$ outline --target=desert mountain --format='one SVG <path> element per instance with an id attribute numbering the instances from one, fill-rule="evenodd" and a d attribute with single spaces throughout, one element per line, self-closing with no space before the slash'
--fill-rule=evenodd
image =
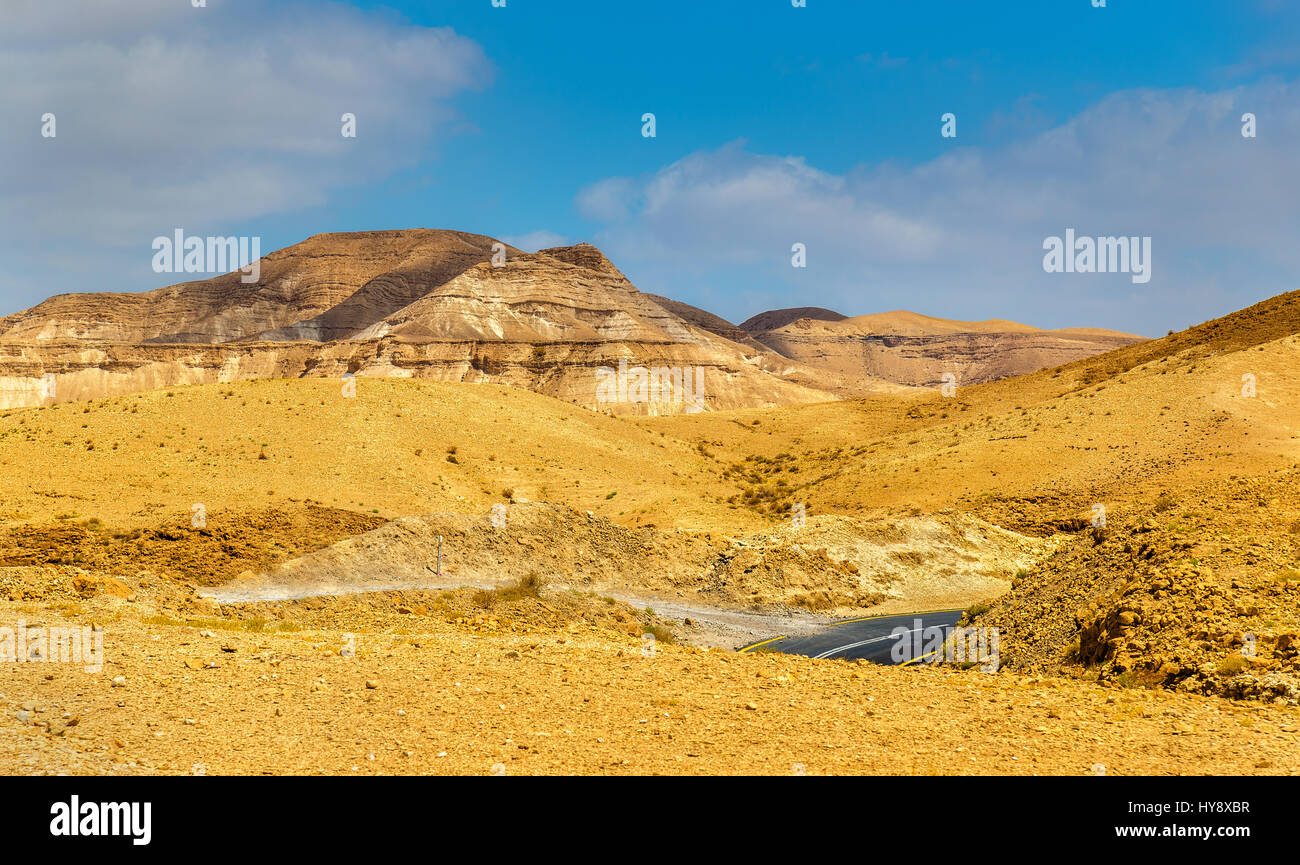
<path id="1" fill-rule="evenodd" d="M 383 335 L 402 326 L 412 342 L 430 339 L 583 340 L 629 336 L 667 342 L 696 341 L 688 330 L 641 293 L 596 249 L 586 244 L 528 254 L 507 246 L 504 266 L 492 267 L 493 238 L 456 231 L 414 230 L 319 235 L 264 257 L 258 283 L 242 284 L 239 272 L 141 293 L 64 294 L 23 312 L 0 319 L 0 334 L 6 339 L 44 341 L 72 339 L 133 343 L 225 343 L 239 341 L 327 341 Z"/>
<path id="2" fill-rule="evenodd" d="M 684 303 L 656 295 L 647 295 L 651 300 L 689 323 L 729 340 L 763 352 L 771 352 L 769 348 L 758 342 L 741 326 L 735 325 L 712 313 Z"/>
<path id="3" fill-rule="evenodd" d="M 510 384 L 615 413 L 654 414 L 704 408 L 794 404 L 836 398 L 834 393 L 817 385 L 814 374 L 737 334 L 739 343 L 700 323 L 707 314 L 682 305 L 670 310 L 639 290 L 595 247 L 585 244 L 526 253 L 506 246 L 505 262 L 493 262 L 494 239 L 459 231 L 421 230 L 318 235 L 263 258 L 259 283 L 242 284 L 239 272 L 142 293 L 65 294 L 0 320 L 0 407 L 48 402 L 51 375 L 55 401 L 101 397 L 163 386 L 267 377 L 393 376 Z M 668 371 L 672 389 L 642 388 L 622 375 L 614 403 L 597 397 L 603 370 Z M 689 393 L 682 377 L 693 372 Z"/>
<path id="4" fill-rule="evenodd" d="M 935 387 L 944 382 L 944 373 L 952 373 L 959 385 L 969 385 L 1014 376 L 1092 356 L 1143 340 L 1140 336 L 1099 329 L 1080 328 L 1045 330 L 1015 322 L 995 319 L 977 322 L 956 321 L 900 311 L 845 318 L 828 310 L 806 309 L 777 310 L 754 317 L 741 325 L 756 341 L 789 358 L 825 372 L 827 385 L 851 392 L 854 381 L 879 378 L 902 386 Z"/>
<path id="5" fill-rule="evenodd" d="M 900 312 L 849 318 L 815 306 L 769 311 L 737 325 L 688 304 L 641 292 L 597 248 L 586 243 L 526 253 L 485 236 L 457 231 L 419 229 L 318 235 L 263 257 L 257 283 L 243 283 L 239 272 L 139 293 L 64 294 L 0 319 L 0 408 L 107 396 L 166 386 L 258 378 L 376 376 L 501 383 L 522 387 L 596 409 L 625 414 L 671 414 L 689 410 L 778 406 L 902 392 L 937 385 L 949 371 L 964 385 L 1010 376 L 1100 353 L 1141 338 L 1104 331 L 1076 330 L 1045 331 L 1012 322 L 957 322 Z M 613 403 L 598 388 L 616 370 Z M 667 396 L 659 386 L 665 373 L 671 385 Z"/>
<path id="6" fill-rule="evenodd" d="M 254 339 L 280 328 L 288 328 L 338 310 L 317 329 L 298 338 L 336 339 L 369 323 L 397 309 L 491 255 L 492 239 L 462 232 L 417 230 L 322 234 L 264 256 L 258 283 L 244 284 L 238 271 L 205 280 L 183 283 L 141 293 L 60 294 L 32 308 L 0 319 L 0 339 L 46 341 L 69 339 L 126 343 L 217 343 Z"/>

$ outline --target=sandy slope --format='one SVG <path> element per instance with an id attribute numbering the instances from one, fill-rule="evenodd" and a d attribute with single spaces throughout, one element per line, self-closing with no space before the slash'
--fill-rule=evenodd
<path id="1" fill-rule="evenodd" d="M 351 612 L 351 628 L 260 633 L 171 624 L 143 624 L 128 610 L 116 621 L 112 609 L 97 601 L 80 611 L 85 619 L 107 620 L 105 668 L 97 675 L 66 664 L 12 664 L 0 689 L 0 729 L 14 746 L 0 751 L 0 772 L 47 773 L 623 774 L 1042 774 L 1295 773 L 1299 768 L 1296 710 L 1157 692 L 1108 689 L 1056 680 L 915 668 L 900 669 L 773 655 L 741 655 L 660 645 L 647 657 L 640 639 L 578 621 L 566 626 L 521 628 L 497 619 L 451 626 L 426 616 Z M 36 618 L 37 612 L 0 601 L 0 613 Z"/>
<path id="2" fill-rule="evenodd" d="M 510 387 L 363 380 L 353 400 L 321 381 L 271 381 L 195 387 L 0 415 L 0 495 L 7 562 L 25 566 L 0 576 L 0 606 L 10 619 L 108 622 L 115 647 L 101 676 L 21 664 L 0 694 L 11 711 L 0 716 L 19 742 L 12 770 L 183 771 L 202 761 L 214 771 L 462 771 L 701 772 L 748 771 L 1055 772 L 1294 772 L 1300 652 L 1297 606 L 1300 500 L 1293 494 L 1300 418 L 1300 313 L 1290 294 L 1183 333 L 1014 379 L 918 396 L 669 418 L 620 420 Z M 975 622 L 1000 627 L 1009 670 L 997 675 L 927 669 L 873 669 L 793 658 L 734 656 L 664 646 L 645 660 L 630 610 L 571 589 L 508 616 L 456 593 L 213 605 L 196 597 L 195 558 L 165 545 L 186 545 L 190 502 L 207 502 L 215 541 L 230 549 L 207 584 L 223 584 L 246 560 L 253 581 L 322 564 L 346 574 L 382 533 L 359 541 L 357 519 L 448 513 L 476 526 L 504 499 L 548 501 L 574 515 L 549 535 L 540 522 L 515 539 L 517 563 L 599 551 L 619 574 L 651 586 L 677 563 L 728 580 L 729 600 L 850 587 L 890 547 L 963 590 L 962 553 L 991 580 L 1004 573 L 1014 587 Z M 877 580 L 901 604 L 945 583 Z M 130 528 L 142 528 L 143 569 L 112 574 L 125 560 Z M 267 549 L 247 550 L 247 513 L 265 510 Z M 32 555 L 94 544 L 84 566 Z M 807 505 L 807 535 L 788 539 L 790 504 Z M 353 532 L 320 531 L 321 519 L 348 511 Z M 481 571 L 510 548 L 481 540 Z M 346 634 L 359 635 L 356 659 L 336 654 Z M 1090 526 L 1094 503 L 1107 507 L 1105 531 Z M 77 725 L 32 726 L 55 711 Z M 1034 683 L 1022 669 L 1065 674 Z M 58 524 L 80 526 L 58 542 Z M 237 630 L 264 618 L 264 632 Z"/>

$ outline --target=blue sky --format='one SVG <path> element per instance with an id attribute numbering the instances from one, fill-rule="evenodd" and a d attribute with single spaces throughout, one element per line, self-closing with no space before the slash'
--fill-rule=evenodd
<path id="1" fill-rule="evenodd" d="M 842 0 L 711 2 L 544 0 L 337 3 L 210 0 L 203 10 L 172 0 L 134 0 L 113 16 L 91 1 L 20 0 L 0 38 L 0 132 L 0 304 L 6 313 L 64 291 L 146 290 L 175 280 L 151 271 L 151 239 L 181 226 L 191 234 L 260 235 L 266 252 L 319 232 L 418 227 L 456 228 L 501 237 L 526 247 L 587 240 L 601 246 L 641 289 L 699 305 L 736 321 L 773 306 L 823 305 L 851 315 L 903 308 L 955 319 L 1011 318 L 1046 327 L 1100 326 L 1157 336 L 1300 286 L 1299 246 L 1300 16 L 1283 2 L 1090 1 L 889 3 Z M 1126 274 L 1048 274 L 1042 268 L 1042 240 L 1073 226 L 1080 234 L 1152 236 L 1152 280 L 1136 285 Z M 344 110 L 358 115 L 358 138 L 342 140 L 337 121 Z M 39 138 L 39 116 L 57 113 L 58 138 Z M 1240 115 L 1258 115 L 1259 137 L 1242 138 Z M 789 266 L 793 242 L 807 244 L 808 267 Z M 957 115 L 956 139 L 938 134 L 945 111 Z M 642 113 L 656 113 L 657 138 L 641 137 Z"/>

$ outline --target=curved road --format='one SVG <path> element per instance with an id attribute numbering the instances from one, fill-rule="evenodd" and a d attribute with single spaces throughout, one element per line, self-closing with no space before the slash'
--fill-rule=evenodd
<path id="1" fill-rule="evenodd" d="M 917 651 L 917 647 L 931 645 L 933 637 L 940 628 L 945 638 L 961 617 L 963 611 L 958 609 L 908 614 L 866 617 L 839 622 L 812 636 L 796 637 L 777 637 L 744 647 L 739 652 L 768 651 L 803 655 L 820 659 L 862 659 L 883 664 L 906 664 L 920 659 L 925 650 Z M 895 652 L 900 636 L 895 635 L 898 628 L 907 629 L 900 639 L 908 641 Z"/>

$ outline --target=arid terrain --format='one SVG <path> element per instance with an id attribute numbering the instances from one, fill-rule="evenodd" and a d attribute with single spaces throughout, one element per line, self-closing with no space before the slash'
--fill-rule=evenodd
<path id="1" fill-rule="evenodd" d="M 964 322 L 931 317 L 902 310 L 849 318 L 827 310 L 815 308 L 769 311 L 740 324 L 755 341 L 786 357 L 816 368 L 827 383 L 848 394 L 857 382 L 881 379 L 905 386 L 939 387 L 945 380 L 964 387 L 1036 371 L 1143 341 L 1143 337 L 1103 330 L 1082 328 L 1045 330 L 1009 321 Z"/>
<path id="2" fill-rule="evenodd" d="M 699 309 L 638 292 L 602 254 L 587 245 L 511 255 L 505 269 L 490 266 L 491 239 L 442 231 L 320 236 L 267 257 L 260 286 L 223 278 L 138 295 L 65 295 L 0 321 L 0 626 L 103 626 L 103 668 L 53 662 L 4 664 L 0 725 L 15 744 L 0 757 L 3 772 L 282 773 L 1293 773 L 1300 769 L 1300 494 L 1295 492 L 1300 408 L 1300 292 L 1155 340 L 1089 330 L 1044 331 L 1006 321 L 960 323 L 902 312 L 848 318 L 819 309 L 773 310 L 736 327 Z M 732 650 L 773 635 L 821 629 L 837 618 L 963 607 L 971 624 L 1000 630 L 999 672 L 936 663 L 893 667 Z M 706 366 L 704 411 L 597 403 L 595 368 L 622 359 L 653 366 Z"/>
<path id="3" fill-rule="evenodd" d="M 1104 331 L 1045 331 L 1012 322 L 955 322 L 907 313 L 865 316 L 831 324 L 793 316 L 803 310 L 764 312 L 739 326 L 682 302 L 639 292 L 599 250 L 587 243 L 526 253 L 485 236 L 455 231 L 419 230 L 318 235 L 264 257 L 256 283 L 244 284 L 240 272 L 140 293 L 63 294 L 0 320 L 0 408 L 43 405 L 132 393 L 166 386 L 270 378 L 363 376 L 503 384 L 535 391 L 612 414 L 681 414 L 688 403 L 680 394 L 603 402 L 597 396 L 596 370 L 625 362 L 634 369 L 699 369 L 695 400 L 709 409 L 782 406 L 885 393 L 903 393 L 937 382 L 946 371 L 969 385 L 1099 353 L 1142 338 Z M 839 314 L 809 309 L 811 316 Z"/>

